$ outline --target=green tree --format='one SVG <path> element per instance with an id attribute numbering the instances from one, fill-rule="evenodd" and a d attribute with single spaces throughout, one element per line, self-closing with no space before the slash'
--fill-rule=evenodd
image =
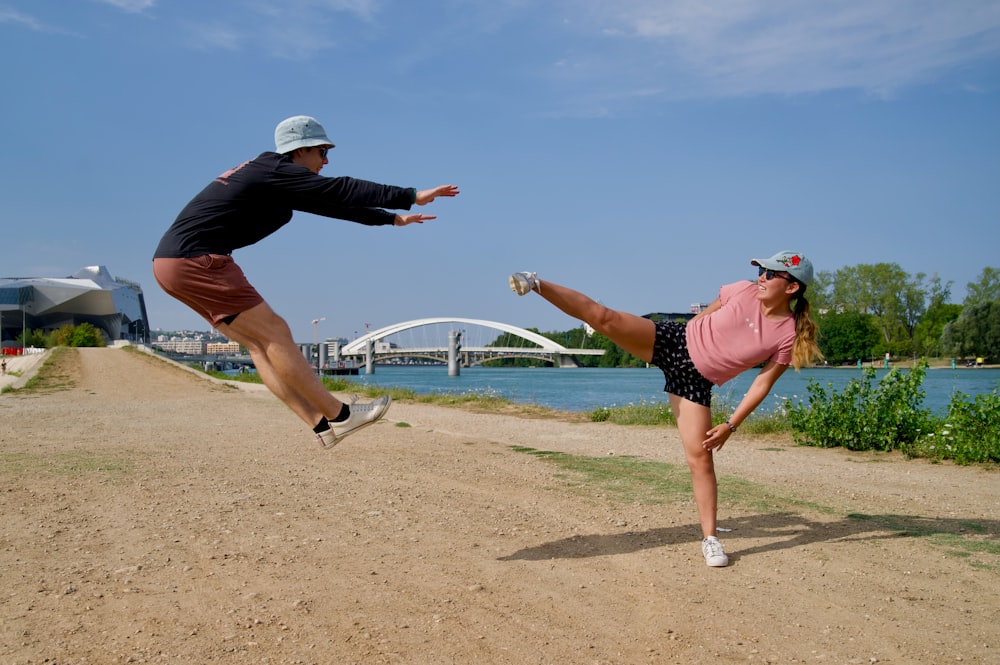
<path id="1" fill-rule="evenodd" d="M 900 301 L 902 308 L 902 322 L 909 341 L 909 352 L 916 356 L 940 355 L 940 335 L 946 320 L 941 320 L 951 296 L 951 282 L 944 282 L 936 273 L 925 283 L 926 274 L 917 272 L 908 282 L 900 295 Z M 933 312 L 933 316 L 927 316 Z"/>
<path id="2" fill-rule="evenodd" d="M 813 312 L 820 313 L 835 310 L 836 304 L 833 298 L 834 274 L 828 271 L 820 271 L 815 274 L 813 283 L 808 288 L 806 292 L 806 297 L 810 304 Z"/>
<path id="3" fill-rule="evenodd" d="M 511 333 L 503 332 L 491 343 L 485 345 L 489 347 L 500 347 L 531 348 L 536 346 L 534 343 L 530 342 L 519 336 Z M 522 367 L 539 366 L 542 362 L 529 358 L 505 358 L 490 361 L 484 364 L 488 366 L 497 367 Z M 528 328 L 527 330 L 540 334 L 537 329 Z"/>
<path id="4" fill-rule="evenodd" d="M 924 284 L 925 273 L 917 273 L 907 280 L 903 290 L 899 293 L 901 322 L 908 339 L 912 342 L 914 331 L 927 309 L 928 291 Z"/>
<path id="5" fill-rule="evenodd" d="M 989 267 L 985 267 L 981 273 L 978 281 L 967 285 L 967 295 L 963 303 L 966 305 L 973 305 L 993 301 L 1000 300 L 1000 269 Z"/>
<path id="6" fill-rule="evenodd" d="M 961 357 L 982 357 L 990 359 L 1000 358 L 1000 299 L 965 306 L 958 318 L 945 326 L 942 338 L 942 344 L 948 353 Z"/>
<path id="7" fill-rule="evenodd" d="M 935 305 L 931 305 L 921 319 L 914 332 L 914 353 L 922 357 L 940 357 L 947 352 L 942 340 L 945 326 L 958 318 L 962 311 L 963 306 L 955 304 L 942 303 Z"/>
<path id="8" fill-rule="evenodd" d="M 920 306 L 919 288 L 921 279 L 915 281 L 896 263 L 879 263 L 840 268 L 835 274 L 832 295 L 833 306 L 838 312 L 853 311 L 870 314 L 882 338 L 882 342 L 876 351 L 897 354 L 908 354 L 910 349 L 910 336 L 907 325 L 909 321 L 907 310 L 918 310 Z"/>
<path id="9" fill-rule="evenodd" d="M 918 274 L 917 283 L 925 301 L 926 306 L 914 320 L 910 331 L 913 356 L 932 357 L 940 357 L 941 353 L 940 337 L 945 324 L 957 317 L 962 307 L 947 304 L 951 297 L 951 282 L 943 282 L 938 275 L 932 276 L 925 289 L 922 283 L 923 274 Z"/>
<path id="10" fill-rule="evenodd" d="M 45 333 L 39 329 L 28 330 L 26 335 L 23 331 L 17 338 L 23 347 L 48 348 L 48 343 Z"/>
<path id="11" fill-rule="evenodd" d="M 988 341 L 996 329 L 990 328 L 991 310 L 975 310 L 960 318 L 961 307 L 950 304 L 952 282 L 946 282 L 937 275 L 929 277 L 923 272 L 910 276 L 895 262 L 843 267 L 834 273 L 820 272 L 812 288 L 811 301 L 817 311 L 841 314 L 850 311 L 871 315 L 882 340 L 871 349 L 871 355 L 881 355 L 887 352 L 893 355 L 936 356 L 946 353 L 964 357 L 995 353 Z M 1000 301 L 1000 269 L 988 267 L 982 271 L 977 282 L 968 284 L 968 294 L 964 302 L 965 307 Z M 821 325 L 821 346 L 830 358 L 845 350 L 840 340 L 829 340 L 833 355 L 824 347 L 823 334 L 841 335 L 844 331 L 835 327 L 848 322 L 831 320 L 825 326 L 835 326 L 829 332 Z"/>
<path id="12" fill-rule="evenodd" d="M 824 355 L 831 364 L 853 363 L 860 359 L 873 358 L 880 343 L 880 333 L 871 315 L 854 311 L 840 313 L 828 312 L 817 316 L 817 323 L 820 329 L 819 345 Z"/>

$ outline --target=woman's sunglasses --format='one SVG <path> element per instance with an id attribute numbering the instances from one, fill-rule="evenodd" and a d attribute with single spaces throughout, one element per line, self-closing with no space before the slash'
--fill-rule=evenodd
<path id="1" fill-rule="evenodd" d="M 772 280 L 776 277 L 783 279 L 787 281 L 792 281 L 795 279 L 789 276 L 780 274 L 776 271 L 771 269 L 767 269 L 763 267 L 759 267 L 758 276 L 764 275 L 766 280 L 768 281 Z"/>

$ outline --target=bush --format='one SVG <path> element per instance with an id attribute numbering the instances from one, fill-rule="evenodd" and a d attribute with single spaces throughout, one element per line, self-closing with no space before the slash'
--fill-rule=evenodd
<path id="1" fill-rule="evenodd" d="M 26 335 L 22 334 L 17 337 L 25 347 L 48 348 L 53 348 L 61 346 L 76 347 L 104 347 L 106 342 L 103 332 L 90 323 L 84 322 L 78 325 L 65 324 L 58 329 L 46 333 L 41 330 L 29 330 Z"/>
<path id="2" fill-rule="evenodd" d="M 996 389 L 991 393 L 978 394 L 971 402 L 962 392 L 956 392 L 949 403 L 948 416 L 928 433 L 921 437 L 904 452 L 913 456 L 926 457 L 934 460 L 951 459 L 959 464 L 982 463 L 1000 463 L 1000 393 Z"/>
<path id="3" fill-rule="evenodd" d="M 69 336 L 68 346 L 75 347 L 105 347 L 105 340 L 102 332 L 90 323 L 84 322 L 74 327 Z"/>
<path id="4" fill-rule="evenodd" d="M 827 447 L 843 447 L 853 450 L 897 450 L 912 446 L 922 433 L 932 431 L 935 421 L 931 414 L 920 406 L 925 395 L 921 385 L 927 369 L 926 362 L 907 372 L 892 369 L 877 385 L 873 386 L 876 373 L 872 367 L 866 369 L 861 380 L 852 379 L 840 393 L 822 388 L 816 380 L 811 380 L 807 388 L 809 396 L 808 404 L 786 402 L 793 438 L 799 444 Z"/>

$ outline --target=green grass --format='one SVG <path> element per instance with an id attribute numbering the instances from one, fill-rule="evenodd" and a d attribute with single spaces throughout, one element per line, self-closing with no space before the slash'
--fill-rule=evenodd
<path id="1" fill-rule="evenodd" d="M 74 477 L 97 474 L 104 475 L 116 480 L 128 475 L 132 470 L 133 464 L 127 457 L 120 454 L 100 453 L 88 451 L 76 451 L 72 452 L 38 454 L 20 453 L 0 453 L 0 471 L 14 475 L 43 472 Z"/>
<path id="2" fill-rule="evenodd" d="M 594 422 L 610 422 L 615 424 L 631 426 L 667 426 L 676 427 L 676 422 L 668 402 L 642 401 L 637 403 L 601 407 L 588 412 L 589 419 Z M 749 416 L 739 427 L 740 434 L 763 435 L 791 433 L 791 428 L 780 405 L 770 410 L 760 408 Z M 730 403 L 726 396 L 713 398 L 711 410 L 713 424 L 717 425 L 726 421 L 737 406 Z"/>
<path id="3" fill-rule="evenodd" d="M 625 456 L 591 457 L 541 450 L 520 446 L 511 446 L 515 452 L 531 455 L 555 466 L 561 471 L 555 475 L 568 492 L 619 505 L 628 504 L 654 505 L 692 500 L 690 475 L 686 467 Z M 1000 527 L 995 523 L 970 520 L 944 520 L 902 515 L 871 515 L 852 513 L 843 516 L 844 525 L 851 531 L 871 537 L 880 532 L 889 532 L 892 536 L 922 539 L 950 555 L 968 558 L 972 566 L 1000 574 Z M 833 516 L 840 514 L 833 508 L 773 491 L 767 486 L 731 476 L 721 476 L 719 480 L 719 504 L 766 515 L 775 515 L 811 511 Z"/>
<path id="4" fill-rule="evenodd" d="M 594 422 L 608 422 L 620 425 L 633 426 L 637 425 L 654 426 L 676 426 L 676 421 L 673 416 L 669 403 L 643 400 L 637 403 L 630 403 L 621 405 L 613 404 L 609 406 L 597 408 L 589 412 L 589 419 Z"/>
<path id="5" fill-rule="evenodd" d="M 558 452 L 536 450 L 528 447 L 513 446 L 513 450 L 538 457 L 555 465 L 567 473 L 559 476 L 568 488 L 592 495 L 596 492 L 617 503 L 663 504 L 690 498 L 692 492 L 690 474 L 686 467 L 629 456 L 615 456 L 599 457 L 572 455 Z M 827 508 L 774 492 L 765 486 L 730 476 L 719 478 L 719 501 L 763 512 L 781 512 L 796 508 L 807 508 L 821 512 L 834 512 Z"/>
<path id="6" fill-rule="evenodd" d="M 949 555 L 972 559 L 977 555 L 987 555 L 971 561 L 972 565 L 1000 573 L 1000 534 L 995 525 L 966 520 L 955 521 L 900 515 L 871 515 L 860 513 L 851 513 L 848 518 L 869 522 L 881 530 L 888 531 L 899 537 L 923 538 L 944 549 Z"/>
<path id="7" fill-rule="evenodd" d="M 513 446 L 514 451 L 532 455 L 551 463 L 567 473 L 558 476 L 569 489 L 592 495 L 596 491 L 619 503 L 659 504 L 680 500 L 690 495 L 691 489 L 690 477 L 686 469 L 672 465 L 644 460 L 630 456 L 589 457 L 517 446 Z"/>
<path id="8" fill-rule="evenodd" d="M 15 389 L 11 386 L 4 386 L 3 393 L 15 393 L 21 395 L 47 393 L 71 389 L 75 384 L 78 375 L 79 361 L 76 350 L 68 347 L 57 347 L 52 349 L 49 355 L 36 372 L 22 387 Z"/>

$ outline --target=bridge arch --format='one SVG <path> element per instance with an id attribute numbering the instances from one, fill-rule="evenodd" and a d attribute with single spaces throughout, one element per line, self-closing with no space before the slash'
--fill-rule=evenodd
<path id="1" fill-rule="evenodd" d="M 568 348 L 536 333 L 519 327 L 504 323 L 485 320 L 457 317 L 433 317 L 413 320 L 390 325 L 368 333 L 344 346 L 341 351 L 344 355 L 359 354 L 364 352 L 369 341 L 373 342 L 396 333 L 429 325 L 448 323 L 455 323 L 492 328 L 518 336 L 537 344 L 542 347 L 536 351 L 551 353 L 566 353 L 570 351 Z"/>

